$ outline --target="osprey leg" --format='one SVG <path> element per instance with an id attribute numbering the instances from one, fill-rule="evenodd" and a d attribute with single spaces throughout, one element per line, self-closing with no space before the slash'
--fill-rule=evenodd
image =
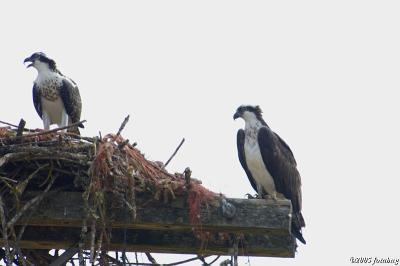
<path id="1" fill-rule="evenodd" d="M 62 113 L 61 122 L 59 126 L 60 127 L 64 127 L 68 125 L 69 117 L 65 110 L 63 110 Z M 61 131 L 65 133 L 66 131 L 67 133 L 67 129 L 65 129 Z"/>
<path id="2" fill-rule="evenodd" d="M 47 112 L 44 112 L 42 117 L 44 128 L 45 130 L 49 130 L 50 128 L 50 123 L 51 125 L 49 114 L 48 116 Z"/>
<path id="3" fill-rule="evenodd" d="M 260 183 L 257 183 L 257 188 L 258 198 L 262 199 L 263 197 L 263 191 L 262 187 Z"/>

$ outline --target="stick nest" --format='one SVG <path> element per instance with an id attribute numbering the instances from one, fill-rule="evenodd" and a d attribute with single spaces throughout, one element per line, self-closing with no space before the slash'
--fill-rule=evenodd
<path id="1" fill-rule="evenodd" d="M 105 225 L 107 221 L 107 207 L 111 204 L 106 202 L 105 194 L 113 194 L 112 207 L 128 209 L 134 223 L 136 215 L 136 206 L 135 199 L 138 194 L 145 193 L 152 196 L 155 201 L 161 201 L 166 204 L 175 197 L 186 195 L 190 211 L 190 219 L 195 224 L 199 222 L 200 205 L 216 194 L 204 188 L 198 180 L 190 179 L 182 173 L 171 174 L 164 169 L 162 163 L 147 160 L 141 152 L 118 134 L 109 134 L 104 137 L 89 138 L 67 133 L 61 133 L 57 132 L 47 133 L 41 130 L 26 130 L 22 136 L 17 136 L 17 131 L 9 127 L 0 127 L 0 200 L 5 204 L 1 204 L 4 208 L 2 217 L 7 228 L 11 228 L 16 221 L 30 208 L 36 207 L 41 199 L 22 205 L 20 199 L 25 191 L 42 191 L 44 196 L 49 191 L 65 190 L 82 191 L 87 217 L 83 223 L 82 238 L 87 231 L 86 224 L 90 221 Z M 108 234 L 102 233 L 99 241 Z"/>

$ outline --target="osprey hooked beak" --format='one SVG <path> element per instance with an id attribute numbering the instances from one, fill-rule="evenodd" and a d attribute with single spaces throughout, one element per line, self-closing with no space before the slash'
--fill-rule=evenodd
<path id="1" fill-rule="evenodd" d="M 33 59 L 32 61 L 31 57 L 26 58 L 24 61 L 24 65 L 26 62 L 30 62 L 32 63 L 27 66 L 27 68 L 34 66 L 33 65 Z"/>
<path id="2" fill-rule="evenodd" d="M 240 111 L 236 111 L 233 117 L 234 121 L 235 120 L 240 117 L 241 117 L 242 113 Z"/>

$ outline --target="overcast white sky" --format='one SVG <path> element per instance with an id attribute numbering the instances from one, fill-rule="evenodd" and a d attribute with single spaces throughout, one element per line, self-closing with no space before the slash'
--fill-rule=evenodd
<path id="1" fill-rule="evenodd" d="M 263 108 L 266 122 L 288 142 L 296 157 L 303 182 L 303 212 L 307 226 L 303 233 L 308 243 L 299 247 L 296 259 L 249 258 L 252 265 L 351 265 L 349 258 L 359 256 L 400 258 L 399 239 L 399 141 L 400 3 L 396 1 L 202 1 L 109 1 L 109 5 L 99 1 L 1 1 L 0 6 L 0 87 L 1 93 L 0 120 L 16 123 L 23 117 L 31 128 L 43 127 L 34 109 L 31 97 L 32 82 L 36 75 L 35 69 L 25 69 L 22 59 L 37 51 L 43 51 L 56 60 L 60 70 L 78 83 L 83 101 L 82 118 L 88 121 L 82 133 L 89 136 L 116 131 L 125 116 L 130 113 L 131 119 L 122 136 L 136 142 L 149 159 L 166 161 L 183 136 L 186 142 L 168 168 L 172 172 L 191 166 L 194 177 L 201 179 L 206 187 L 231 197 L 242 197 L 252 189 L 237 159 L 236 132 L 244 123 L 231 119 L 235 110 L 240 104 L 258 104 Z M 168 258 L 156 256 L 162 262 L 178 260 L 183 257 L 178 255 Z"/>

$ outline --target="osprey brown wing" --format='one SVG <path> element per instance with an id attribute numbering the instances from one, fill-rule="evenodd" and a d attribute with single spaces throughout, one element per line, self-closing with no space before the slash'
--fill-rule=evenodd
<path id="1" fill-rule="evenodd" d="M 239 129 L 237 133 L 237 144 L 238 154 L 239 160 L 249 180 L 251 185 L 255 191 L 257 191 L 257 187 L 256 182 L 253 177 L 249 169 L 248 168 L 246 161 L 244 149 L 245 137 L 245 133 L 243 129 Z"/>
<path id="2" fill-rule="evenodd" d="M 75 85 L 71 82 L 66 79 L 63 79 L 62 84 L 60 91 L 60 95 L 62 100 L 64 104 L 65 109 L 71 120 L 71 123 L 75 123 L 80 121 L 81 112 L 82 108 L 82 104 L 80 94 L 77 86 Z M 78 126 L 84 128 L 82 124 Z"/>
<path id="3" fill-rule="evenodd" d="M 301 178 L 296 166 L 296 162 L 292 153 L 288 145 L 275 133 L 267 127 L 264 127 L 259 130 L 258 137 L 258 141 L 260 148 L 260 152 L 265 165 L 274 180 L 276 191 L 283 194 L 287 199 L 291 200 L 293 209 L 292 226 L 292 231 L 299 240 L 305 243 L 305 241 L 301 234 L 301 228 L 305 226 L 305 222 L 301 213 L 302 205 Z"/>
<path id="4" fill-rule="evenodd" d="M 42 110 L 41 99 L 41 95 L 40 91 L 37 87 L 36 84 L 34 84 L 32 92 L 34 106 L 39 116 L 42 118 Z"/>

